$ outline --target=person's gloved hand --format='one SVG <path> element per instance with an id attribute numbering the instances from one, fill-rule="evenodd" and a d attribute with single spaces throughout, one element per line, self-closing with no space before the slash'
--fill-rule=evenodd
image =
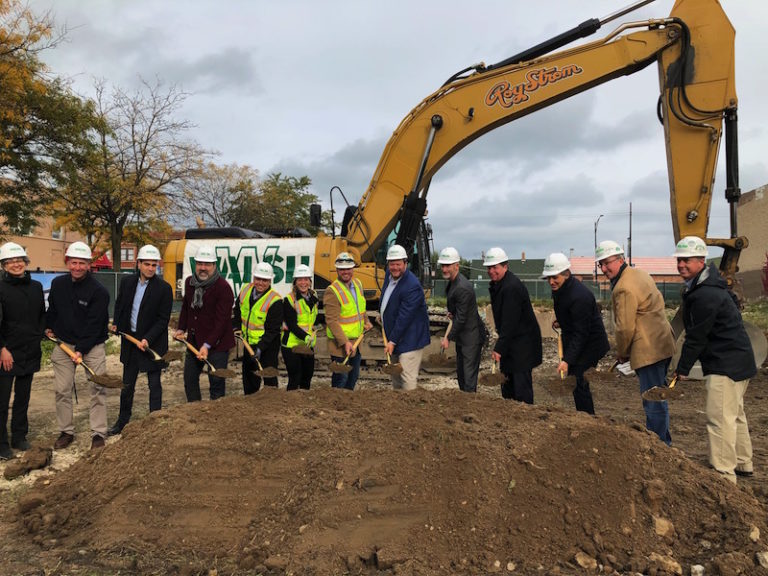
<path id="1" fill-rule="evenodd" d="M 316 344 L 316 336 L 317 335 L 309 334 L 305 337 L 304 342 L 305 344 L 310 347 L 314 347 Z"/>
<path id="2" fill-rule="evenodd" d="M 260 348 L 256 348 L 254 351 L 254 355 L 257 360 L 260 360 L 262 352 Z"/>

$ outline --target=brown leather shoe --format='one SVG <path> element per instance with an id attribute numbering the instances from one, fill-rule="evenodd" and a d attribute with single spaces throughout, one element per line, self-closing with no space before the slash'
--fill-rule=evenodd
<path id="1" fill-rule="evenodd" d="M 91 450 L 102 448 L 105 446 L 105 438 L 99 435 L 95 435 L 92 439 Z"/>
<path id="2" fill-rule="evenodd" d="M 74 439 L 74 435 L 69 434 L 62 431 L 57 439 L 54 444 L 54 449 L 57 450 L 62 449 L 68 447 L 72 443 Z"/>

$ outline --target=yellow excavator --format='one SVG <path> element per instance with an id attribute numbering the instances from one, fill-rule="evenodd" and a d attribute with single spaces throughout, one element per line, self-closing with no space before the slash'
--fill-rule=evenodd
<path id="1" fill-rule="evenodd" d="M 657 108 L 664 130 L 668 163 L 671 209 L 675 240 L 690 234 L 705 238 L 707 244 L 725 248 L 720 269 L 733 287 L 740 250 L 747 246 L 747 239 L 737 234 L 736 208 L 739 197 L 737 131 L 737 99 L 734 77 L 734 29 L 717 0 L 677 0 L 669 17 L 621 23 L 605 37 L 573 47 L 562 48 L 576 40 L 593 34 L 601 27 L 652 1 L 642 0 L 601 19 L 591 19 L 566 32 L 494 65 L 477 64 L 459 71 L 406 115 L 388 142 L 369 185 L 358 206 L 347 206 L 340 234 L 321 234 L 314 238 L 231 238 L 215 229 L 206 229 L 169 245 L 165 255 L 165 277 L 180 288 L 182 279 L 191 273 L 191 260 L 199 242 L 216 243 L 223 275 L 231 281 L 235 290 L 250 280 L 250 268 L 262 259 L 276 266 L 276 289 L 287 292 L 294 266 L 302 262 L 315 270 L 315 286 L 322 291 L 335 277 L 334 260 L 339 251 L 350 251 L 361 265 L 356 274 L 363 281 L 368 298 L 376 300 L 383 277 L 383 253 L 393 233 L 412 256 L 411 265 L 426 285 L 430 277 L 429 238 L 425 218 L 430 182 L 439 169 L 463 147 L 493 129 L 620 76 L 629 75 L 653 63 L 658 63 L 660 90 Z M 719 146 L 725 129 L 726 174 L 725 197 L 730 205 L 731 237 L 710 239 L 707 234 Z"/>

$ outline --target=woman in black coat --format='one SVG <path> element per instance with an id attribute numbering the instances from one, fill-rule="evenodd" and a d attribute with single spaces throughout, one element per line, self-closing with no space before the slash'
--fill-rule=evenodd
<path id="1" fill-rule="evenodd" d="M 0 460 L 14 457 L 11 447 L 21 450 L 30 448 L 27 441 L 28 427 L 27 413 L 33 374 L 40 370 L 41 358 L 40 344 L 45 325 L 45 306 L 42 285 L 31 278 L 27 268 L 29 260 L 22 246 L 9 242 L 0 247 L 0 264 L 2 268 L 2 278 L 0 282 L 0 425 Z M 11 421 L 11 441 L 9 446 L 7 420 L 12 390 L 15 389 Z"/>

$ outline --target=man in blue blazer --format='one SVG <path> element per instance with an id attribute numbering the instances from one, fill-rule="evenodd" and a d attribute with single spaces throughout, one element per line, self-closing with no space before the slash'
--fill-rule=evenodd
<path id="1" fill-rule="evenodd" d="M 172 287 L 156 274 L 161 258 L 159 250 L 150 244 L 140 248 L 137 258 L 137 273 L 122 277 L 115 304 L 113 329 L 132 336 L 141 342 L 142 350 L 122 337 L 120 359 L 123 364 L 123 386 L 120 397 L 120 409 L 118 419 L 108 431 L 109 436 L 120 434 L 131 418 L 136 383 L 139 372 L 146 372 L 149 386 L 149 412 L 161 409 L 162 401 L 161 370 L 165 364 L 153 360 L 146 349 L 151 348 L 160 355 L 168 351 L 168 327 L 172 306 Z"/>
<path id="2" fill-rule="evenodd" d="M 430 343 L 429 320 L 424 292 L 418 279 L 407 267 L 408 258 L 405 250 L 402 246 L 395 244 L 388 249 L 387 256 L 388 271 L 384 283 L 380 305 L 380 314 L 388 342 L 386 348 L 387 353 L 395 356 L 394 362 L 400 362 L 404 371 L 398 375 L 392 375 L 393 388 L 397 389 L 412 390 L 417 388 L 417 377 L 422 359 L 423 349 Z"/>

